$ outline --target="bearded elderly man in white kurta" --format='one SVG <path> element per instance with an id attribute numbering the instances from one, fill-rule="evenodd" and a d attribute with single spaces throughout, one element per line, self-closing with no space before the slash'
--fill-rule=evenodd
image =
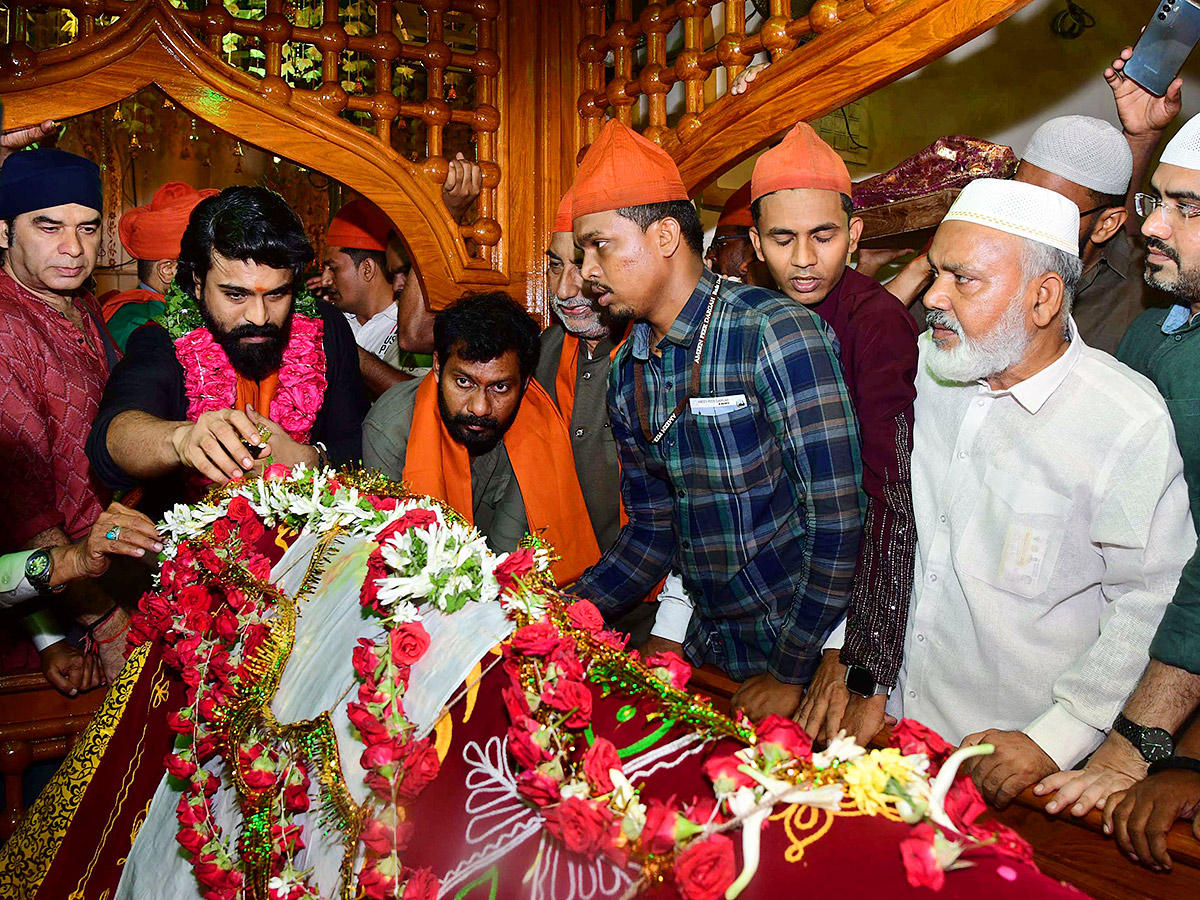
<path id="1" fill-rule="evenodd" d="M 1099 744 L 1148 663 L 1147 648 L 1195 542 L 1181 460 L 1165 404 L 1152 382 L 1080 339 L 1069 312 L 1078 272 L 1078 209 L 1059 194 L 1031 185 L 983 178 L 965 188 L 937 232 L 928 256 L 935 280 L 924 299 L 931 330 L 920 338 L 912 480 L 918 551 L 902 669 L 887 712 L 921 721 L 953 742 L 994 744 L 995 753 L 971 760 L 970 772 L 989 801 L 1001 806 L 1049 773 L 1074 766 Z"/>

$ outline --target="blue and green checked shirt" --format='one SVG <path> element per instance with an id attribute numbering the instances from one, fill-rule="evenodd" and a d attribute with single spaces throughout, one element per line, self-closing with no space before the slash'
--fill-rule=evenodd
<path id="1" fill-rule="evenodd" d="M 607 615 L 623 611 L 640 601 L 674 564 L 696 604 L 684 648 L 694 663 L 714 662 L 737 681 L 766 671 L 788 683 L 806 683 L 817 666 L 824 638 L 847 607 L 858 551 L 862 510 L 858 432 L 835 348 L 817 316 L 775 292 L 727 281 L 722 285 L 702 361 L 700 398 L 744 397 L 745 406 L 730 405 L 715 415 L 699 415 L 687 408 L 657 446 L 645 440 L 638 421 L 634 387 L 634 359 L 645 360 L 649 424 L 654 433 L 688 391 L 694 345 L 715 276 L 707 270 L 660 345 L 661 358 L 650 352 L 651 326 L 639 321 L 612 364 L 607 397 L 622 470 L 622 494 L 629 521 L 611 550 L 575 584 L 575 593 L 593 599 Z"/>

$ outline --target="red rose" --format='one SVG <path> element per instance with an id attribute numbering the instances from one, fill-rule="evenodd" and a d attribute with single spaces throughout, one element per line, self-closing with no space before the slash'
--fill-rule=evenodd
<path id="1" fill-rule="evenodd" d="M 646 821 L 641 834 L 642 846 L 646 852 L 656 854 L 666 854 L 674 849 L 677 815 L 673 808 L 655 797 L 646 802 Z"/>
<path id="2" fill-rule="evenodd" d="M 585 855 L 592 860 L 611 840 L 608 834 L 613 818 L 611 812 L 595 803 L 575 797 L 567 797 L 556 807 L 545 812 L 546 826 L 550 833 L 562 841 L 568 850 Z"/>
<path id="3" fill-rule="evenodd" d="M 425 746 L 412 752 L 406 762 L 404 777 L 400 782 L 397 791 L 400 796 L 409 799 L 415 798 L 435 779 L 440 769 L 440 758 L 435 747 L 427 742 Z"/>
<path id="4" fill-rule="evenodd" d="M 567 606 L 566 611 L 572 625 L 593 634 L 600 632 L 604 627 L 603 616 L 594 604 L 587 600 L 579 600 Z"/>
<path id="5" fill-rule="evenodd" d="M 224 566 L 224 562 L 215 552 L 212 548 L 205 546 L 200 549 L 197 554 L 197 563 L 204 569 L 213 574 L 219 574 Z"/>
<path id="6" fill-rule="evenodd" d="M 665 673 L 655 672 L 656 677 L 666 676 L 665 681 L 677 689 L 684 690 L 691 679 L 692 667 L 681 657 L 670 650 L 647 657 L 644 663 L 653 670 L 664 669 Z"/>
<path id="7" fill-rule="evenodd" d="M 912 835 L 900 843 L 900 850 L 908 882 L 913 887 L 926 887 L 936 891 L 941 889 L 945 881 L 945 874 L 937 861 L 934 846 L 934 828 L 928 823 L 923 823 L 914 829 Z"/>
<path id="8" fill-rule="evenodd" d="M 383 544 L 395 535 L 404 533 L 411 528 L 418 528 L 436 525 L 438 521 L 437 514 L 431 510 L 417 508 L 408 511 L 398 519 L 383 527 L 374 538 L 378 543 Z"/>
<path id="9" fill-rule="evenodd" d="M 380 589 L 379 580 L 387 577 L 389 573 L 380 551 L 374 551 L 368 556 L 367 565 L 367 573 L 360 591 L 360 604 L 382 614 L 387 614 L 386 608 L 379 604 L 377 600 Z"/>
<path id="10" fill-rule="evenodd" d="M 354 671 L 363 678 L 376 676 L 379 668 L 380 660 L 375 643 L 371 640 L 366 638 L 359 638 L 357 644 L 352 653 L 352 663 Z"/>
<path id="11" fill-rule="evenodd" d="M 176 840 L 190 853 L 194 855 L 199 853 L 208 842 L 208 835 L 194 828 L 188 827 L 181 827 L 176 836 Z"/>
<path id="12" fill-rule="evenodd" d="M 401 851 L 407 847 L 415 832 L 415 826 L 409 821 L 399 822 L 393 826 L 384 822 L 377 818 L 370 817 L 360 833 L 359 838 L 368 852 L 380 856 L 388 856 L 394 851 Z"/>
<path id="13" fill-rule="evenodd" d="M 764 744 L 774 744 L 798 759 L 809 760 L 812 755 L 812 742 L 810 737 L 793 721 L 772 713 L 760 723 L 756 730 L 760 747 Z"/>
<path id="14" fill-rule="evenodd" d="M 267 467 L 263 473 L 263 478 L 268 481 L 273 480 L 280 480 L 288 478 L 291 472 L 290 468 L 284 464 L 274 463 Z"/>
<path id="15" fill-rule="evenodd" d="M 947 793 L 944 804 L 946 813 L 960 834 L 975 836 L 978 831 L 987 829 L 977 829 L 973 827 L 979 816 L 987 811 L 987 807 L 973 781 L 968 777 L 959 776 L 954 782 Z"/>
<path id="16" fill-rule="evenodd" d="M 617 650 L 624 650 L 630 638 L 630 634 L 608 630 L 602 630 L 595 636 L 598 640 Z"/>
<path id="17" fill-rule="evenodd" d="M 507 749 L 519 765 L 527 769 L 531 769 L 551 759 L 551 754 L 533 739 L 531 732 L 538 729 L 538 724 L 525 716 L 520 723 L 511 727 L 507 730 L 508 742 Z"/>
<path id="18" fill-rule="evenodd" d="M 730 793 L 741 787 L 751 787 L 756 784 L 751 777 L 737 769 L 743 762 L 732 754 L 719 756 L 711 756 L 702 764 L 702 771 L 713 783 L 716 790 L 721 794 Z"/>
<path id="19" fill-rule="evenodd" d="M 176 754 L 171 754 L 166 757 L 166 766 L 169 773 L 173 776 L 182 780 L 189 780 L 198 768 L 194 762 L 187 760 Z"/>
<path id="20" fill-rule="evenodd" d="M 513 649 L 525 655 L 536 656 L 544 656 L 550 653 L 557 645 L 560 635 L 558 629 L 550 623 L 538 621 L 524 626 L 516 631 L 512 636 L 511 643 Z"/>
<path id="21" fill-rule="evenodd" d="M 898 748 L 906 755 L 924 753 L 931 761 L 931 773 L 936 771 L 956 749 L 938 734 L 920 723 L 910 719 L 903 719 L 891 729 L 889 746 Z"/>
<path id="22" fill-rule="evenodd" d="M 555 709 L 570 713 L 564 723 L 569 728 L 582 728 L 589 724 L 592 716 L 592 706 L 593 700 L 591 692 L 586 685 L 581 682 L 561 679 L 549 694 L 542 694 L 542 700 Z"/>
<path id="23" fill-rule="evenodd" d="M 990 831 L 991 835 L 995 840 L 994 849 L 999 853 L 1030 864 L 1034 864 L 1034 855 L 1032 846 L 1024 838 L 1007 826 L 995 821 L 988 823 L 988 827 L 976 826 L 975 830 L 976 834 L 982 831 Z"/>
<path id="24" fill-rule="evenodd" d="M 510 592 L 516 588 L 517 580 L 523 578 L 533 570 L 536 561 L 534 549 L 524 548 L 507 554 L 494 569 L 494 574 L 502 593 Z"/>
<path id="25" fill-rule="evenodd" d="M 550 654 L 549 661 L 555 664 L 559 671 L 560 677 L 572 680 L 582 680 L 585 674 L 585 670 L 577 654 L 574 641 L 569 638 L 562 638 Z"/>
<path id="26" fill-rule="evenodd" d="M 222 641 L 231 642 L 238 636 L 239 624 L 236 614 L 227 607 L 219 610 L 212 619 L 212 628 L 215 635 Z"/>
<path id="27" fill-rule="evenodd" d="M 389 740 L 390 734 L 379 718 L 360 703 L 349 703 L 347 707 L 349 721 L 358 731 L 364 743 L 369 745 Z"/>
<path id="28" fill-rule="evenodd" d="M 284 793 L 283 800 L 285 808 L 290 812 L 297 812 L 306 811 L 309 807 L 310 803 L 307 791 L 307 786 L 304 784 L 289 784 L 284 789 Z"/>
<path id="29" fill-rule="evenodd" d="M 543 807 L 556 802 L 560 799 L 560 783 L 553 778 L 538 770 L 527 770 L 519 773 L 517 777 L 517 790 L 524 797 L 539 807 Z"/>
<path id="30" fill-rule="evenodd" d="M 283 850 L 285 854 L 291 855 L 304 849 L 305 845 L 303 840 L 301 827 L 295 823 L 284 826 L 276 824 L 271 826 L 271 835 L 274 846 Z"/>
<path id="31" fill-rule="evenodd" d="M 396 889 L 396 879 L 389 875 L 382 873 L 378 867 L 382 864 L 386 864 L 390 861 L 386 858 L 378 861 L 372 861 L 364 864 L 358 876 L 358 887 L 363 896 L 372 900 L 383 900 L 394 897 Z"/>
<path id="32" fill-rule="evenodd" d="M 424 627 L 418 622 L 409 622 L 393 628 L 389 631 L 389 639 L 393 664 L 399 666 L 405 666 L 413 664 L 423 656 L 430 644 L 430 639 Z"/>
<path id="33" fill-rule="evenodd" d="M 216 520 L 212 526 L 212 537 L 218 543 L 224 545 L 235 535 L 235 524 L 227 515 Z"/>
<path id="34" fill-rule="evenodd" d="M 436 900 L 441 882 L 428 867 L 409 871 L 407 880 L 405 884 L 402 900 Z"/>
<path id="35" fill-rule="evenodd" d="M 515 723 L 520 719 L 532 713 L 523 688 L 519 685 L 511 685 L 500 692 L 510 719 Z"/>
<path id="36" fill-rule="evenodd" d="M 360 758 L 360 763 L 364 769 L 377 769 L 387 766 L 394 766 L 406 759 L 409 753 L 407 742 L 402 736 L 396 736 L 384 741 L 371 744 L 365 749 Z"/>
<path id="37" fill-rule="evenodd" d="M 265 555 L 258 553 L 251 553 L 242 562 L 243 567 L 253 576 L 258 579 L 264 581 L 268 581 L 270 577 L 271 567 L 271 562 Z"/>
<path id="38" fill-rule="evenodd" d="M 200 584 L 189 584 L 175 591 L 173 598 L 173 604 L 176 611 L 185 613 L 192 611 L 208 611 L 211 605 L 212 598 L 208 588 Z"/>
<path id="39" fill-rule="evenodd" d="M 623 770 L 615 745 L 608 739 L 599 736 L 585 754 L 583 760 L 583 770 L 588 782 L 597 793 L 605 794 L 613 791 L 613 783 L 608 770 L 612 769 Z"/>
<path id="40" fill-rule="evenodd" d="M 737 876 L 733 842 L 725 834 L 715 834 L 706 839 L 693 842 L 675 858 L 674 875 L 678 891 L 685 900 L 719 900 Z"/>

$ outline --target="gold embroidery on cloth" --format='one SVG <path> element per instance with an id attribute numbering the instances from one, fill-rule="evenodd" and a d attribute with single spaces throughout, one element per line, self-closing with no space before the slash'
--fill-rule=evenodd
<path id="1" fill-rule="evenodd" d="M 11 900 L 25 900 L 35 895 L 44 879 L 111 738 L 123 716 L 127 702 L 143 670 L 151 645 L 143 644 L 134 650 L 90 723 L 49 783 L 39 796 L 17 830 L 0 849 L 0 895 Z"/>

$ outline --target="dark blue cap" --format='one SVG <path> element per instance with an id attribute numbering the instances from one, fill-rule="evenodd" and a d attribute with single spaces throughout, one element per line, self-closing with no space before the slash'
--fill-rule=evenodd
<path id="1" fill-rule="evenodd" d="M 9 219 L 24 213 L 74 203 L 102 212 L 102 183 L 99 167 L 92 161 L 80 156 L 53 148 L 21 151 L 10 155 L 0 168 L 0 219 Z"/>

